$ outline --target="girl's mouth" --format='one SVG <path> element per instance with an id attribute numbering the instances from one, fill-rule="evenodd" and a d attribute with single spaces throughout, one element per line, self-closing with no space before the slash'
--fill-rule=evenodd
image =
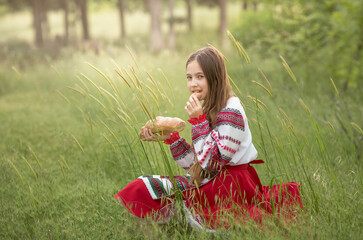
<path id="1" fill-rule="evenodd" d="M 201 94 L 202 96 L 201 91 L 192 91 L 192 94 L 196 96 L 200 101 L 201 99 Z"/>

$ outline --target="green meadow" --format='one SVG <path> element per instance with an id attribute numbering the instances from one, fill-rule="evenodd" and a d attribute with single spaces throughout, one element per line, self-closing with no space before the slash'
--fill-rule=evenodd
<path id="1" fill-rule="evenodd" d="M 0 17 L 1 49 L 0 80 L 0 196 L 0 239 L 213 239 L 361 239 L 363 234 L 362 118 L 362 79 L 354 82 L 343 92 L 340 82 L 332 77 L 329 69 L 311 68 L 305 64 L 309 57 L 298 59 L 273 51 L 262 51 L 260 41 L 244 43 L 235 22 L 240 21 L 252 21 L 253 10 L 241 16 L 232 4 L 229 17 L 231 35 L 225 34 L 226 48 L 222 49 L 235 94 L 240 98 L 246 112 L 259 158 L 265 160 L 265 164 L 255 166 L 263 185 L 271 185 L 291 181 L 300 182 L 303 207 L 298 223 L 288 224 L 275 217 L 264 222 L 262 227 L 251 221 L 242 225 L 236 224 L 230 229 L 222 229 L 213 235 L 191 228 L 177 216 L 165 225 L 142 222 L 131 215 L 112 197 L 128 183 L 143 174 L 181 174 L 185 173 L 173 160 L 167 146 L 160 143 L 141 142 L 138 131 L 148 120 L 160 115 L 188 119 L 184 107 L 189 95 L 186 87 L 185 63 L 190 53 L 208 44 L 219 47 L 216 28 L 218 11 L 200 7 L 195 12 L 198 17 L 213 20 L 204 22 L 195 17 L 195 30 L 190 34 L 183 25 L 176 28 L 177 46 L 175 50 L 165 50 L 158 54 L 152 54 L 148 49 L 147 15 L 137 11 L 127 16 L 128 38 L 119 41 L 114 29 L 102 27 L 112 25 L 117 19 L 117 13 L 107 8 L 95 11 L 90 16 L 92 24 L 92 36 L 98 41 L 100 51 L 97 55 L 91 47 L 81 50 L 71 46 L 60 49 L 47 45 L 42 51 L 31 46 L 31 16 L 25 12 Z M 54 31 L 61 31 L 60 13 L 54 13 L 49 17 Z M 190 123 L 181 134 L 190 142 Z M 320 66 L 317 58 L 310 61 L 311 66 Z"/>

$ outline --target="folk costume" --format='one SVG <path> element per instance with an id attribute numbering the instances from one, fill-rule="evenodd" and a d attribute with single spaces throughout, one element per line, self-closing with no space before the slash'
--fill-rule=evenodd
<path id="1" fill-rule="evenodd" d="M 173 181 L 168 176 L 152 175 L 142 176 L 130 183 L 114 196 L 130 212 L 139 218 L 151 217 L 156 221 L 166 222 L 173 213 L 173 193 L 177 187 L 182 192 L 185 212 L 189 222 L 195 227 L 212 229 L 224 226 L 229 226 L 232 218 L 236 221 L 243 221 L 250 218 L 260 221 L 265 216 L 271 216 L 274 210 L 279 215 L 292 218 L 296 215 L 296 206 L 302 207 L 299 192 L 299 184 L 294 182 L 274 185 L 270 188 L 269 186 L 262 186 L 258 176 L 252 164 L 264 163 L 262 160 L 257 160 L 257 151 L 252 142 L 252 136 L 248 124 L 245 112 L 237 97 L 231 97 L 227 102 L 226 107 L 218 114 L 212 129 L 205 114 L 188 120 L 192 125 L 192 139 L 194 148 L 189 144 L 178 133 L 174 133 L 164 143 L 169 144 L 174 161 L 186 170 L 190 170 L 196 157 L 198 166 L 202 168 L 204 176 L 198 187 L 190 181 L 190 174 L 183 176 L 175 176 Z"/>

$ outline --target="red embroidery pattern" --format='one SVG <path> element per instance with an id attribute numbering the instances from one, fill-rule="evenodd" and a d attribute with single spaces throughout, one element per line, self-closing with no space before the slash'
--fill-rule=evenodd
<path id="1" fill-rule="evenodd" d="M 178 143 L 177 144 L 176 146 L 171 146 L 171 152 L 174 159 L 176 159 L 185 154 L 190 150 L 190 146 L 184 139 Z"/>
<path id="2" fill-rule="evenodd" d="M 236 152 L 236 150 L 231 148 L 232 147 L 226 146 L 228 145 L 223 145 L 220 141 L 220 140 L 215 132 L 212 132 L 212 135 L 214 139 L 215 139 L 217 143 L 220 148 L 229 152 L 233 154 L 237 153 Z"/>
<path id="3" fill-rule="evenodd" d="M 238 140 L 233 138 L 230 136 L 220 136 L 219 139 L 222 140 L 227 140 L 238 145 L 242 144 L 240 143 L 242 142 Z"/>
<path id="4" fill-rule="evenodd" d="M 211 130 L 207 121 L 204 122 L 206 123 L 201 126 L 193 126 L 192 131 L 192 139 L 193 141 L 201 136 L 208 135 L 208 134 L 210 131 Z"/>
<path id="5" fill-rule="evenodd" d="M 206 115 L 204 112 L 203 114 L 198 117 L 199 118 L 192 118 L 187 121 L 189 122 L 193 125 L 195 125 L 203 122 L 206 121 Z"/>
<path id="6" fill-rule="evenodd" d="M 165 140 L 164 143 L 170 145 L 174 143 L 175 142 L 180 139 L 179 133 L 177 131 L 176 133 L 172 133 L 170 137 L 170 138 Z"/>
<path id="7" fill-rule="evenodd" d="M 237 128 L 244 130 L 245 126 L 243 117 L 239 110 L 230 108 L 226 108 L 219 113 L 214 126 L 225 125 L 227 124 Z"/>
<path id="8" fill-rule="evenodd" d="M 205 161 L 207 156 L 211 150 L 212 148 L 212 146 L 209 146 L 209 147 L 206 151 L 204 155 L 200 161 L 199 162 L 201 166 Z"/>

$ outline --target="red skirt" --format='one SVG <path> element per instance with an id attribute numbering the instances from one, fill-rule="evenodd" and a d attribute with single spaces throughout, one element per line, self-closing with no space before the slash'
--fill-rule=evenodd
<path id="1" fill-rule="evenodd" d="M 243 222 L 249 219 L 253 219 L 259 222 L 266 217 L 270 217 L 274 214 L 280 217 L 290 220 L 294 219 L 297 215 L 302 206 L 301 200 L 299 194 L 299 184 L 294 182 L 273 185 L 272 187 L 266 186 L 262 186 L 259 178 L 254 168 L 248 164 L 233 166 L 225 166 L 223 170 L 218 173 L 215 178 L 197 189 L 193 189 L 182 192 L 185 206 L 206 226 L 210 228 L 227 227 L 231 225 L 231 220 L 239 222 Z M 131 182 L 114 196 L 129 212 L 140 218 L 151 217 L 157 221 L 168 220 L 170 214 L 173 210 L 173 198 L 152 199 L 148 190 L 144 183 L 141 179 L 136 179 Z"/>

